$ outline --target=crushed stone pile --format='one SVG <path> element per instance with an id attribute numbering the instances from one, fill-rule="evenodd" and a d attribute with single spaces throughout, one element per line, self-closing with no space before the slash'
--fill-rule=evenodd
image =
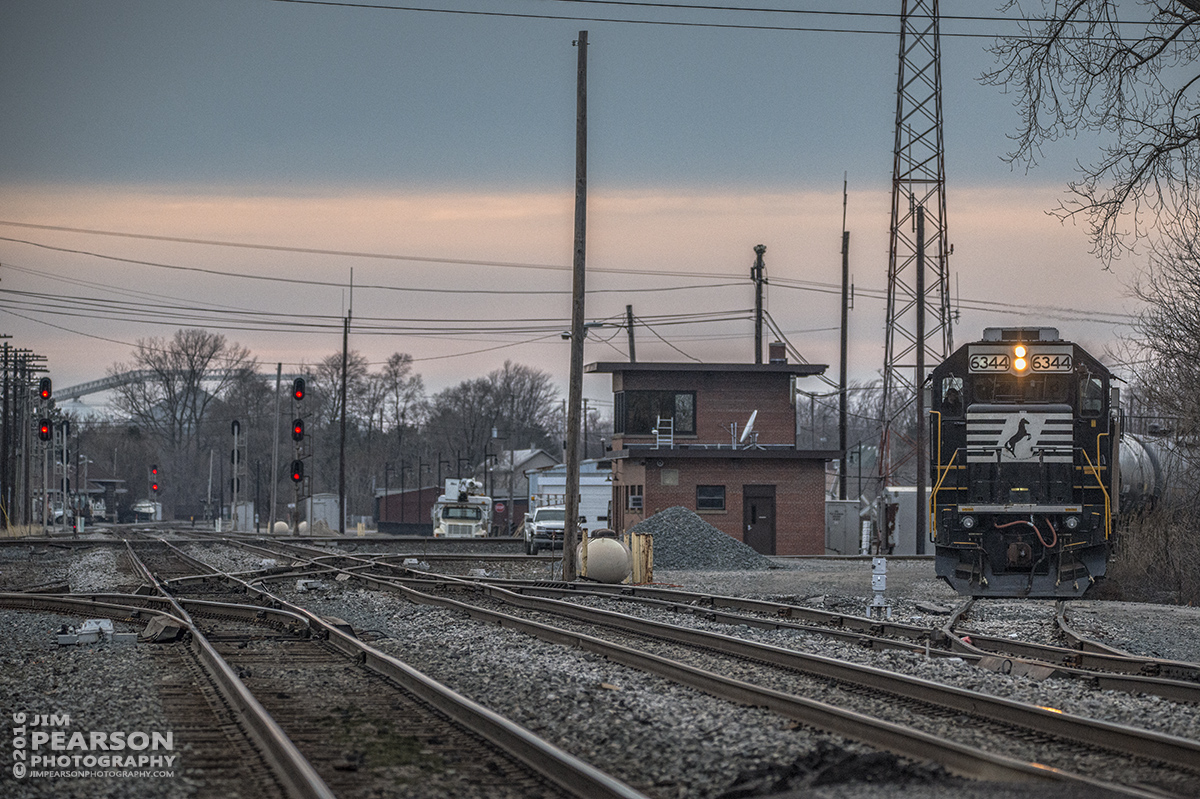
<path id="1" fill-rule="evenodd" d="M 702 570 L 763 570 L 777 567 L 773 561 L 715 527 L 687 508 L 676 506 L 662 511 L 644 520 L 631 528 L 631 532 L 653 535 L 653 561 L 655 569 Z"/>

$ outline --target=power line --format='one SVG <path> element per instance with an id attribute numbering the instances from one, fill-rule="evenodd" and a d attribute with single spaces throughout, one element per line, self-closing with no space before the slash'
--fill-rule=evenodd
<path id="1" fill-rule="evenodd" d="M 348 251 L 154 235 L 34 224 L 0 220 L 1 225 L 106 236 L 225 247 L 391 260 L 406 260 L 448 264 L 492 266 L 560 271 L 569 271 L 571 266 L 487 260 L 474 260 Z M 171 270 L 196 272 L 226 277 L 322 287 L 347 288 L 345 283 L 248 274 L 201 267 L 191 267 L 108 255 L 92 251 L 61 247 L 1 236 L 0 241 L 8 241 L 56 251 Z M 1062 317 L 1067 321 L 1094 321 L 1114 325 L 1126 324 L 1136 319 L 1136 315 L 1112 312 L 1102 314 L 1102 320 L 1091 310 L 1057 306 L 1029 306 L 993 300 L 968 299 L 955 301 L 959 309 L 1016 313 L 1044 312 L 1074 315 Z M 679 287 L 588 290 L 588 294 L 611 293 L 632 293 L 719 288 L 742 285 L 745 278 L 740 274 L 705 272 L 686 270 L 660 270 L 589 267 L 589 273 L 621 274 L 648 277 L 683 277 L 727 280 L 732 282 Z M 448 294 L 475 293 L 528 295 L 551 294 L 569 294 L 569 290 L 507 290 L 422 288 L 373 284 L 355 285 L 355 289 Z M 773 276 L 770 284 L 778 288 L 840 295 L 840 284 Z M 884 289 L 856 287 L 856 293 L 868 298 L 881 300 L 887 297 Z"/>
<path id="2" fill-rule="evenodd" d="M 406 5 L 385 5 L 332 0 L 272 0 L 281 3 L 342 8 L 461 16 L 637 25 L 664 27 L 805 33 L 831 33 L 835 34 L 897 36 L 896 30 L 889 28 L 818 27 L 722 22 L 711 22 L 574 15 L 457 9 L 443 9 Z M 615 5 L 660 10 L 700 10 L 725 12 L 797 14 L 879 19 L 888 22 L 898 18 L 897 14 L 864 12 L 824 11 L 797 9 L 744 8 L 715 6 L 620 2 L 613 0 L 589 0 L 593 4 Z M 1000 22 L 1012 24 L 1035 24 L 1047 21 L 1041 19 L 973 16 L 964 15 L 943 17 L 958 22 Z M 942 37 L 996 39 L 999 33 L 942 32 Z M 1149 26 L 1152 22 L 1119 22 L 1114 24 Z M 1096 37 L 1058 36 L 1059 39 L 1092 39 Z"/>

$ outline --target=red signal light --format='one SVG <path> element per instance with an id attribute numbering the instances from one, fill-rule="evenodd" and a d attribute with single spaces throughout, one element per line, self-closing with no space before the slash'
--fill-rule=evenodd
<path id="1" fill-rule="evenodd" d="M 51 440 L 52 436 L 52 422 L 48 419 L 42 419 L 39 423 L 38 435 L 40 440 L 45 441 Z"/>
<path id="2" fill-rule="evenodd" d="M 156 492 L 159 490 L 159 486 L 157 483 L 153 483 L 151 487 L 154 492 Z"/>
<path id="3" fill-rule="evenodd" d="M 304 436 L 304 423 L 302 418 L 298 418 L 293 421 L 292 438 L 296 441 L 302 441 Z"/>
<path id="4" fill-rule="evenodd" d="M 304 477 L 304 463 L 300 460 L 294 460 L 292 465 L 291 478 L 294 482 L 298 483 L 302 481 Z"/>
<path id="5" fill-rule="evenodd" d="M 294 378 L 293 387 L 293 393 L 294 399 L 298 401 L 304 399 L 306 386 L 305 379 L 301 377 Z"/>
<path id="6" fill-rule="evenodd" d="M 51 379 L 48 377 L 42 377 L 39 382 L 39 395 L 42 400 L 47 400 L 51 397 L 52 389 Z"/>

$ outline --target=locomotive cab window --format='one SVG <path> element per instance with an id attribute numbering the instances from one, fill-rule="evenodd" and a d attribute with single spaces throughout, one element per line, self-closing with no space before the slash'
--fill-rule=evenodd
<path id="1" fill-rule="evenodd" d="M 1079 393 L 1079 411 L 1082 416 L 1095 417 L 1102 413 L 1104 401 L 1104 386 L 1101 378 L 1089 375 L 1081 379 Z"/>
<path id="2" fill-rule="evenodd" d="M 1070 385 L 1066 376 L 1058 375 L 1028 375 L 1019 377 L 1005 374 L 979 376 L 974 382 L 973 401 L 987 403 L 1067 403 Z"/>
<path id="3" fill-rule="evenodd" d="M 941 412 L 944 416 L 957 417 L 963 414 L 963 401 L 962 397 L 963 381 L 961 377 L 948 376 L 942 380 Z"/>

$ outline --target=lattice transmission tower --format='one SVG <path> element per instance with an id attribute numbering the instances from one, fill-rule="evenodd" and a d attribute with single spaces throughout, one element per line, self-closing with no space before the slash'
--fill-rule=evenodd
<path id="1" fill-rule="evenodd" d="M 917 375 L 918 359 L 931 367 L 945 358 L 953 349 L 949 298 L 948 257 L 942 112 L 938 0 L 902 0 L 890 232 L 885 357 L 882 398 L 883 432 L 879 462 L 882 485 L 889 485 L 915 454 L 915 396 L 925 375 Z M 918 208 L 923 216 L 923 240 L 918 247 Z"/>

